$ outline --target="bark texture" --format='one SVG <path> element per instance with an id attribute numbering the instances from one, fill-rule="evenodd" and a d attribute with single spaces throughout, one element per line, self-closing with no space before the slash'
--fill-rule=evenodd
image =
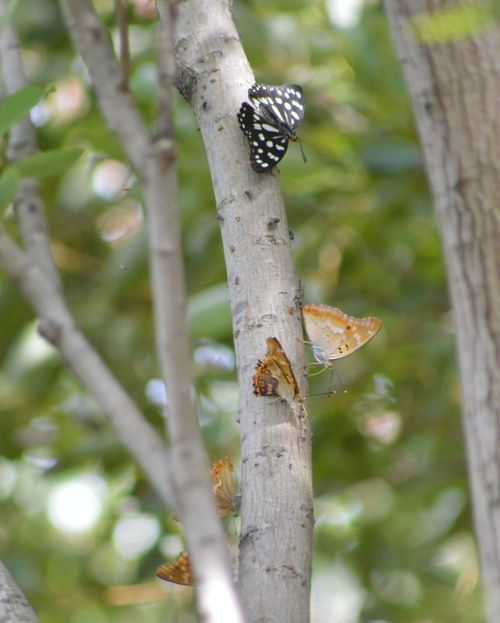
<path id="1" fill-rule="evenodd" d="M 237 123 L 236 114 L 254 79 L 236 30 L 228 1 L 186 0 L 177 4 L 176 49 L 179 88 L 193 108 L 200 127 L 209 161 L 217 206 L 216 217 L 220 223 L 227 268 L 239 381 L 242 466 L 242 518 L 239 577 L 241 598 L 247 623 L 307 623 L 309 619 L 309 599 L 313 518 L 310 461 L 310 439 L 300 440 L 299 424 L 287 405 L 269 398 L 257 398 L 252 391 L 252 377 L 257 360 L 266 354 L 266 337 L 275 336 L 281 341 L 304 392 L 304 353 L 300 318 L 300 282 L 295 272 L 285 210 L 277 176 L 253 173 L 248 161 L 249 146 Z"/>
<path id="2" fill-rule="evenodd" d="M 0 561 L 0 621 L 3 623 L 39 623 L 38 619 L 24 595 L 15 583 L 13 579 L 5 566 Z"/>
<path id="3" fill-rule="evenodd" d="M 386 0 L 386 8 L 412 100 L 440 222 L 456 329 L 463 396 L 463 418 L 477 539 L 481 558 L 483 580 L 490 623 L 497 622 L 500 610 L 500 475 L 499 433 L 500 429 L 500 25 L 488 3 L 435 0 Z M 449 30 L 451 22 L 456 26 L 455 31 Z"/>

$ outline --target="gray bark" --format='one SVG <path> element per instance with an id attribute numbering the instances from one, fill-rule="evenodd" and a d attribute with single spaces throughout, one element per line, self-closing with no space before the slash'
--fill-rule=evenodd
<path id="1" fill-rule="evenodd" d="M 455 2 L 451 4 L 445 0 L 386 0 L 386 7 L 412 101 L 440 223 L 455 323 L 463 398 L 463 421 L 476 534 L 481 559 L 483 583 L 490 623 L 497 623 L 500 611 L 500 468 L 499 436 L 500 418 L 500 27 L 491 6 L 486 3 Z M 445 20 L 449 9 L 461 15 L 460 30 L 454 37 L 439 31 L 437 18 Z"/>
<path id="2" fill-rule="evenodd" d="M 295 272 L 285 210 L 277 176 L 253 173 L 248 162 L 249 144 L 238 126 L 236 114 L 254 79 L 241 45 L 227 2 L 188 0 L 177 4 L 176 50 L 179 88 L 193 108 L 202 133 L 212 177 L 227 267 L 240 393 L 242 519 L 239 575 L 240 591 L 246 623 L 307 623 L 309 619 L 309 599 L 313 518 L 310 460 L 310 438 L 301 441 L 298 422 L 286 404 L 267 398 L 257 398 L 252 392 L 252 377 L 257 360 L 266 354 L 266 337 L 275 336 L 282 342 L 304 393 L 304 356 L 299 305 L 301 298 L 300 283 Z M 274 226 L 271 219 L 280 219 Z"/>
<path id="3" fill-rule="evenodd" d="M 14 581 L 4 564 L 0 562 L 0 623 L 39 623 L 38 619 L 25 597 Z"/>

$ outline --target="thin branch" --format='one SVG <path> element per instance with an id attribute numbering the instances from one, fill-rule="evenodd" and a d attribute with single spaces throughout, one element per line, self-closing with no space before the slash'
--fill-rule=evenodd
<path id="1" fill-rule="evenodd" d="M 183 523 L 194 569 L 200 587 L 199 594 L 201 610 L 207 621 L 237 623 L 242 620 L 232 581 L 232 574 L 223 530 L 216 511 L 209 480 L 209 465 L 201 439 L 194 401 L 194 383 L 189 341 L 186 324 L 186 298 L 177 197 L 177 182 L 175 174 L 175 148 L 170 117 L 172 72 L 170 68 L 172 52 L 171 21 L 164 21 L 160 33 L 161 65 L 160 74 L 160 118 L 157 135 L 153 139 L 148 135 L 129 94 L 120 89 L 119 71 L 113 55 L 109 37 L 89 0 L 60 0 L 73 40 L 88 69 L 103 113 L 110 128 L 116 133 L 143 183 L 143 188 L 149 215 L 150 252 L 157 346 L 157 351 L 167 388 L 169 411 L 168 423 L 174 465 L 173 476 L 176 498 L 176 509 Z"/>
<path id="2" fill-rule="evenodd" d="M 170 409 L 168 424 L 175 464 L 179 469 L 175 476 L 176 486 L 185 493 L 179 497 L 179 511 L 196 571 L 200 580 L 200 604 L 207 621 L 228 621 L 235 623 L 244 621 L 233 582 L 224 535 L 213 501 L 208 482 L 208 463 L 201 439 L 194 401 L 194 380 L 189 338 L 186 323 L 186 295 L 175 165 L 175 147 L 172 122 L 172 101 L 175 70 L 173 40 L 174 11 L 172 2 L 162 1 L 163 8 L 159 39 L 159 108 L 158 131 L 155 143 L 159 155 L 150 163 L 151 175 L 146 191 L 150 212 L 151 259 L 154 295 L 157 348 L 167 386 Z"/>
<path id="3" fill-rule="evenodd" d="M 98 101 L 104 117 L 111 131 L 117 135 L 130 161 L 139 175 L 143 174 L 147 180 L 148 173 L 144 164 L 150 155 L 151 144 L 147 129 L 138 112 L 131 94 L 123 89 L 121 72 L 117 63 L 109 34 L 103 26 L 90 0 L 60 0 L 60 4 L 76 49 L 80 53 L 87 68 L 98 97 Z"/>
<path id="4" fill-rule="evenodd" d="M 165 504 L 173 506 L 169 480 L 170 466 L 166 448 L 155 431 L 146 421 L 135 405 L 76 326 L 72 317 L 59 290 L 47 276 L 43 268 L 34 263 L 28 255 L 19 249 L 0 225 L 0 261 L 10 278 L 16 283 L 39 317 L 39 332 L 56 348 L 75 374 L 95 399 L 99 406 L 115 428 L 126 447 L 141 467 Z"/>
<path id="5" fill-rule="evenodd" d="M 4 564 L 0 562 L 0 621 L 7 623 L 39 623 L 39 620 L 24 595 L 14 581 Z"/>
<path id="6" fill-rule="evenodd" d="M 38 182 L 33 179 L 24 179 L 22 182 L 15 211 L 24 245 L 28 252 L 35 262 L 42 264 L 45 268 L 46 272 L 55 283 L 60 285 L 59 274 L 53 262 L 48 242 L 48 229 L 42 207 L 39 200 L 39 189 Z M 27 85 L 17 34 L 11 24 L 7 23 L 0 33 L 0 53 L 3 77 L 8 93 L 12 94 Z M 34 127 L 28 117 L 11 128 L 9 133 L 8 158 L 10 162 L 15 162 L 35 153 L 37 149 L 36 133 Z M 6 12 L 8 0 L 0 0 L 0 21 Z"/>
<path id="7" fill-rule="evenodd" d="M 127 9 L 124 4 L 124 0 L 114 0 L 119 36 L 119 52 L 121 72 L 121 85 L 124 90 L 128 89 L 130 73 L 130 54 L 128 32 L 128 22 Z"/>
<path id="8" fill-rule="evenodd" d="M 57 349 L 115 427 L 120 437 L 146 474 L 161 498 L 168 506 L 173 506 L 173 498 L 168 479 L 169 469 L 169 460 L 163 443 L 77 327 L 65 303 L 61 290 L 59 275 L 51 257 L 48 240 L 48 231 L 39 194 L 39 188 L 36 180 L 24 179 L 21 183 L 16 207 L 26 251 L 21 251 L 10 239 L 4 230 L 0 227 L 0 259 L 10 277 L 18 282 L 24 295 L 38 314 L 40 321 L 40 331 Z M 0 47 L 4 77 L 10 91 L 14 92 L 26 83 L 17 35 L 10 24 L 6 24 L 0 36 Z M 13 160 L 18 159 L 36 150 L 36 137 L 31 123 L 28 118 L 13 128 L 9 136 Z M 3 16 L 6 6 L 6 0 L 0 0 L 0 11 Z"/>

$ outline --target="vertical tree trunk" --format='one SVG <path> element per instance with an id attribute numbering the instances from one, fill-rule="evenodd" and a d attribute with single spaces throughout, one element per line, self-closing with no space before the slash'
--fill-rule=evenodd
<path id="1" fill-rule="evenodd" d="M 281 341 L 303 390 L 304 348 L 302 342 L 299 281 L 295 272 L 285 211 L 277 177 L 270 174 L 255 174 L 250 167 L 248 142 L 238 127 L 236 114 L 254 79 L 241 45 L 230 11 L 230 3 L 222 0 L 186 0 L 177 4 L 176 49 L 179 88 L 194 109 L 204 141 L 212 177 L 226 260 L 239 379 L 242 473 L 242 491 L 239 583 L 246 623 L 307 623 L 309 619 L 309 599 L 313 518 L 310 461 L 310 439 L 301 440 L 298 423 L 287 405 L 272 399 L 253 396 L 252 377 L 257 360 L 266 354 L 266 337 L 275 336 Z"/>
<path id="2" fill-rule="evenodd" d="M 494 15 L 494 8 L 486 3 L 455 2 L 451 4 L 445 0 L 386 0 L 386 8 L 412 100 L 440 222 L 455 321 L 463 396 L 464 428 L 476 531 L 490 623 L 497 623 L 500 611 L 500 457 L 499 437 L 500 415 L 500 26 Z"/>

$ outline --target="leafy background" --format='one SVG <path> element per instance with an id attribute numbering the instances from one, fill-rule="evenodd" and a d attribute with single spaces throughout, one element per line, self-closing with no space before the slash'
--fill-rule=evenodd
<path id="1" fill-rule="evenodd" d="M 440 241 L 411 112 L 383 10 L 378 2 L 243 0 L 235 2 L 235 17 L 257 80 L 270 84 L 299 83 L 304 88 L 308 112 L 299 132 L 309 161 L 304 166 L 298 148 L 292 146 L 280 169 L 298 270 L 304 283 L 306 301 L 337 305 L 352 315 L 377 315 L 385 322 L 382 332 L 365 348 L 311 381 L 316 526 L 312 609 L 314 623 L 399 622 L 475 623 L 483 620 L 466 477 L 453 332 Z M 31 310 L 0 272 L 2 328 L 0 335 L 0 556 L 28 596 L 42 621 L 53 623 L 195 621 L 192 590 L 162 583 L 153 577 L 156 566 L 182 549 L 182 536 L 116 438 L 97 407 L 37 334 Z M 116 141 L 102 122 L 82 64 L 73 54 L 55 0 L 26 0 L 14 12 L 29 78 L 49 94 L 33 113 L 41 150 L 77 148 L 84 152 L 75 166 L 57 175 L 46 171 L 41 180 L 55 256 L 71 307 L 82 327 L 152 423 L 162 431 L 162 390 L 154 357 L 146 242 L 140 191 Z M 229 455 L 238 463 L 237 395 L 225 270 L 208 169 L 201 138 L 190 108 L 179 96 L 175 105 L 184 245 L 190 302 L 189 314 L 204 436 L 212 459 Z M 148 0 L 130 2 L 133 91 L 149 124 L 155 115 L 154 5 Z M 110 29 L 116 36 L 112 0 L 94 2 Z M 12 210 L 4 204 L 1 211 L 4 225 L 15 232 Z M 4 182 L 11 185 L 13 173 L 3 159 Z M 236 519 L 229 521 L 228 531 L 237 533 Z"/>

